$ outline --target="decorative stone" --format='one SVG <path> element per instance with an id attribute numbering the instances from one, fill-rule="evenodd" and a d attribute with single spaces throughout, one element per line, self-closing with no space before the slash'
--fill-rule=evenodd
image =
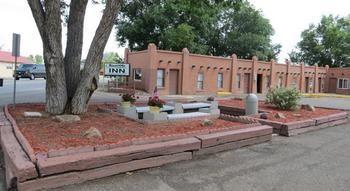
<path id="1" fill-rule="evenodd" d="M 213 121 L 212 121 L 208 119 L 204 119 L 201 124 L 203 126 L 212 126 L 213 125 Z"/>
<path id="2" fill-rule="evenodd" d="M 268 114 L 267 113 L 264 113 L 260 114 L 260 119 L 268 119 Z"/>
<path id="3" fill-rule="evenodd" d="M 110 109 L 98 107 L 97 110 L 97 112 L 102 113 L 110 113 L 114 112 Z"/>
<path id="4" fill-rule="evenodd" d="M 274 116 L 275 118 L 280 119 L 285 119 L 286 118 L 283 113 L 276 113 Z"/>
<path id="5" fill-rule="evenodd" d="M 39 112 L 24 112 L 24 117 L 29 118 L 38 118 L 42 117 L 42 114 Z"/>
<path id="6" fill-rule="evenodd" d="M 90 128 L 86 131 L 84 132 L 83 136 L 89 138 L 94 138 L 92 137 L 98 138 L 102 138 L 102 134 L 101 133 L 97 128 L 93 127 Z"/>
<path id="7" fill-rule="evenodd" d="M 312 112 L 316 111 L 315 107 L 309 104 L 308 104 L 304 106 L 304 110 L 305 109 L 308 111 L 312 111 Z"/>
<path id="8" fill-rule="evenodd" d="M 59 122 L 70 123 L 78 121 L 80 121 L 80 117 L 77 115 L 56 115 L 54 118 L 55 121 Z"/>
<path id="9" fill-rule="evenodd" d="M 211 96 L 207 98 L 207 101 L 214 101 L 216 99 L 212 96 Z"/>

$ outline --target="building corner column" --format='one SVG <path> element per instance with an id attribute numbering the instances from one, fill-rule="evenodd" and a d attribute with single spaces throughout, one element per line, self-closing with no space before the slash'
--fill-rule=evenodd
<path id="1" fill-rule="evenodd" d="M 181 84 L 181 94 L 185 95 L 187 94 L 191 94 L 190 90 L 194 88 L 189 87 L 190 82 L 186 82 L 186 78 L 188 80 L 189 75 L 190 77 L 190 71 L 189 64 L 190 66 L 189 59 L 189 50 L 186 48 L 185 47 L 182 51 L 182 61 Z"/>
<path id="2" fill-rule="evenodd" d="M 128 63 L 129 57 L 129 51 L 130 53 L 129 48 L 125 48 L 124 51 L 124 63 Z"/>
<path id="3" fill-rule="evenodd" d="M 253 56 L 252 61 L 252 66 L 251 77 L 252 75 L 251 80 L 251 84 L 250 89 L 251 87 L 251 93 L 257 93 L 257 79 L 258 63 L 258 58 L 255 56 Z"/>
<path id="4" fill-rule="evenodd" d="M 156 83 L 157 77 L 157 70 L 158 66 L 157 59 L 157 48 L 155 44 L 154 43 L 150 43 L 148 46 L 149 62 L 148 70 L 149 74 L 149 80 L 147 90 L 148 93 L 152 93 L 157 85 L 157 81 Z"/>
<path id="5" fill-rule="evenodd" d="M 290 65 L 291 65 L 290 61 L 287 60 L 286 63 L 287 67 L 286 68 L 286 74 L 285 87 L 287 88 L 290 84 L 290 79 L 291 81 L 290 76 Z"/>
<path id="6" fill-rule="evenodd" d="M 329 78 L 330 78 L 329 74 L 330 76 L 329 71 L 329 65 L 327 65 L 325 66 L 326 72 L 326 76 L 324 80 L 324 92 L 328 92 L 329 86 Z"/>
<path id="7" fill-rule="evenodd" d="M 299 85 L 300 89 L 300 92 L 303 93 L 305 92 L 305 87 L 306 89 L 305 84 L 305 71 L 304 73 L 305 69 L 305 64 L 302 62 L 300 65 L 300 87 Z"/>
<path id="8" fill-rule="evenodd" d="M 276 81 L 275 76 L 276 78 L 275 67 L 275 60 L 273 59 L 271 59 L 270 64 L 270 77 L 269 88 L 271 89 L 275 87 L 276 85 Z"/>
<path id="9" fill-rule="evenodd" d="M 231 75 L 230 88 L 230 92 L 235 93 L 237 92 L 236 78 L 238 69 L 237 60 L 237 56 L 236 54 L 232 54 L 231 59 Z"/>
<path id="10" fill-rule="evenodd" d="M 314 84 L 313 93 L 318 93 L 319 92 L 318 79 L 318 66 L 319 65 L 315 64 L 314 73 L 314 82 L 313 86 Z"/>

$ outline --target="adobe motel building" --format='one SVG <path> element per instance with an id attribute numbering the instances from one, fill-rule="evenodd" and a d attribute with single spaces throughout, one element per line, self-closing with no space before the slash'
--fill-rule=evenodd
<path id="1" fill-rule="evenodd" d="M 181 94 L 185 95 L 202 94 L 212 94 L 220 91 L 236 93 L 267 93 L 270 87 L 295 87 L 303 93 L 317 93 L 322 92 L 350 94 L 350 83 L 348 79 L 350 76 L 350 69 L 335 68 L 311 66 L 306 66 L 302 64 L 295 65 L 290 63 L 280 64 L 274 61 L 268 62 L 258 61 L 255 56 L 252 60 L 237 59 L 235 53 L 230 57 L 220 57 L 192 54 L 185 48 L 180 52 L 158 50 L 154 44 L 149 44 L 148 49 L 143 51 L 131 52 L 125 48 L 125 62 L 131 65 L 132 70 L 129 81 L 133 81 L 135 88 L 151 93 L 157 85 L 159 95 L 172 95 Z"/>

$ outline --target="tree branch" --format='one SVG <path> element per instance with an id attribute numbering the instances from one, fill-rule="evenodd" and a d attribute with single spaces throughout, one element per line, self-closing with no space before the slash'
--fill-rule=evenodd
<path id="1" fill-rule="evenodd" d="M 86 111 L 89 100 L 93 92 L 97 89 L 98 83 L 100 65 L 105 47 L 113 27 L 117 14 L 123 0 L 107 0 L 105 8 L 101 19 L 98 27 L 95 33 L 95 35 L 90 46 L 85 65 L 83 70 L 81 74 L 81 79 L 77 89 L 72 100 L 72 114 L 78 114 Z"/>
<path id="2" fill-rule="evenodd" d="M 44 35 L 44 29 L 43 29 L 45 18 L 45 12 L 43 8 L 43 6 L 40 0 L 27 0 L 28 3 L 31 9 L 32 14 L 35 21 L 38 29 L 41 36 L 42 38 Z"/>
<path id="3" fill-rule="evenodd" d="M 84 20 L 86 9 L 89 0 L 75 0 L 71 1 L 68 21 L 67 28 L 67 39 L 65 55 L 64 61 L 65 67 L 67 86 L 67 91 L 69 99 L 73 97 L 80 78 L 80 65 L 82 53 Z"/>

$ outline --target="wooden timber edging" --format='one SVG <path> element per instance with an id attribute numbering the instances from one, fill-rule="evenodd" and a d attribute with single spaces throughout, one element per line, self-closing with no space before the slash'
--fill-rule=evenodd
<path id="1" fill-rule="evenodd" d="M 350 118 L 350 110 L 338 109 L 323 107 L 315 107 L 318 108 L 338 110 L 341 112 L 326 116 L 318 117 L 301 121 L 297 121 L 285 123 L 281 122 L 263 119 L 255 118 L 251 116 L 232 116 L 238 121 L 242 121 L 247 120 L 245 121 L 259 122 L 260 124 L 267 125 L 273 127 L 273 132 L 283 136 L 292 136 L 307 132 L 325 128 L 342 124 L 348 123 L 348 119 Z M 224 111 L 224 115 L 228 115 L 237 111 L 243 111 L 243 109 L 225 106 L 223 106 Z M 269 110 L 264 112 L 269 113 Z"/>
<path id="2" fill-rule="evenodd" d="M 75 154 L 50 158 L 44 157 L 37 157 L 34 163 L 31 161 L 21 145 L 22 143 L 17 139 L 11 126 L 2 126 L 1 130 L 1 142 L 4 152 L 7 184 L 8 188 L 15 185 L 19 191 L 26 190 L 38 190 L 58 187 L 70 184 L 73 184 L 135 170 L 159 166 L 169 163 L 185 160 L 193 159 L 193 156 L 218 152 L 226 150 L 234 149 L 271 140 L 272 127 L 255 124 L 247 124 L 245 129 L 217 132 L 211 132 L 211 134 L 194 135 L 188 138 L 182 138 L 174 140 L 119 147 L 112 149 L 98 151 L 77 153 Z"/>
<path id="3" fill-rule="evenodd" d="M 28 141 L 22 133 L 18 127 L 16 122 L 14 118 L 11 115 L 8 110 L 8 106 L 7 104 L 4 108 L 4 113 L 6 117 L 10 122 L 15 136 L 20 144 L 23 148 L 25 152 L 33 163 L 37 162 L 36 161 L 36 159 L 33 148 L 30 145 Z"/>

